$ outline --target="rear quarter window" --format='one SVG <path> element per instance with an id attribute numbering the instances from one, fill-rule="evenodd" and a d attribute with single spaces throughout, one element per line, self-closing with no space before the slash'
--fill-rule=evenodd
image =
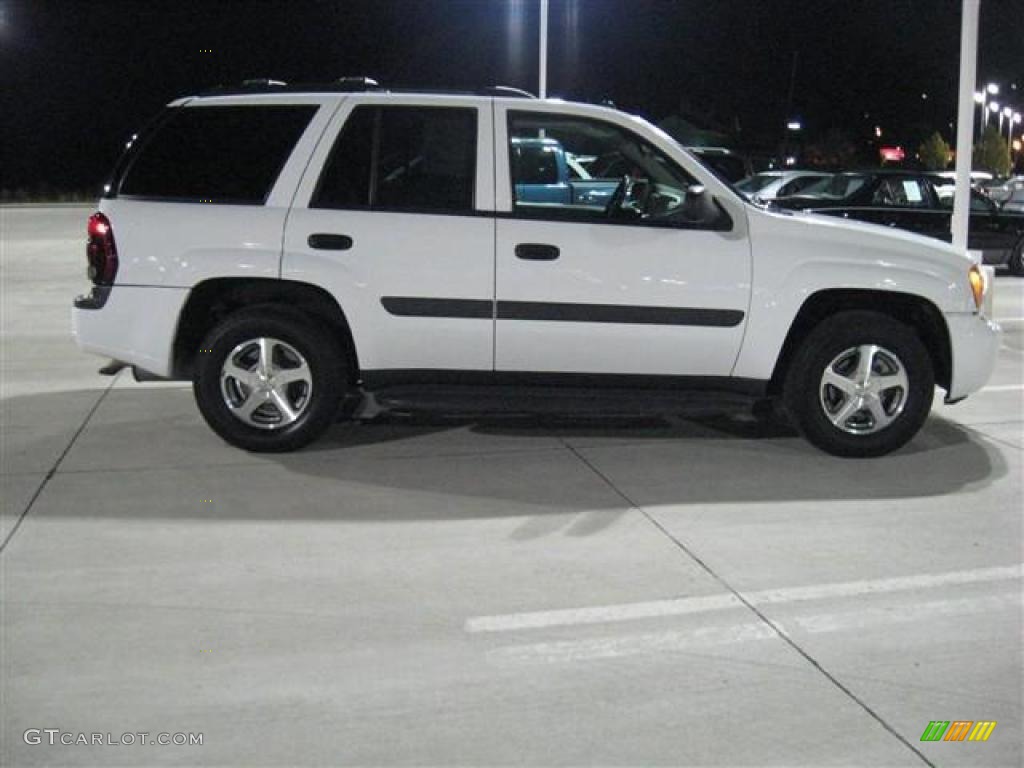
<path id="1" fill-rule="evenodd" d="M 117 190 L 119 196 L 175 201 L 232 204 L 263 204 L 290 154 L 318 107 L 314 105 L 255 105 L 241 106 L 179 107 L 145 143 L 127 169 Z"/>

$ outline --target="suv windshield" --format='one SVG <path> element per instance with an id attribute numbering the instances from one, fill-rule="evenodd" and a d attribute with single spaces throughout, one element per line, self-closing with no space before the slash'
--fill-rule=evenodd
<path id="1" fill-rule="evenodd" d="M 754 194 L 767 186 L 773 182 L 780 179 L 782 175 L 776 174 L 757 174 L 753 176 L 736 183 L 736 188 L 743 192 L 750 194 Z"/>

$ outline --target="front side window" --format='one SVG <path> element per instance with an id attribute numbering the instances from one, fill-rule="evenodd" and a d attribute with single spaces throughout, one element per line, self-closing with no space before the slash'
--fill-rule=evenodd
<path id="1" fill-rule="evenodd" d="M 462 108 L 361 106 L 353 110 L 337 139 L 322 174 L 310 205 L 315 208 L 366 208 L 375 210 L 467 212 L 473 210 L 476 166 L 476 110 Z"/>
<path id="2" fill-rule="evenodd" d="M 317 109 L 314 105 L 271 106 L 267 105 L 179 107 L 145 143 L 127 169 L 117 191 L 119 195 L 171 201 L 237 204 L 263 204 L 290 154 Z"/>
<path id="3" fill-rule="evenodd" d="M 630 131 L 600 120 L 550 113 L 509 112 L 509 163 L 515 214 L 526 217 L 631 223 L 658 223 L 696 227 L 718 227 L 727 217 L 707 194 L 699 194 L 694 179 L 654 146 Z"/>

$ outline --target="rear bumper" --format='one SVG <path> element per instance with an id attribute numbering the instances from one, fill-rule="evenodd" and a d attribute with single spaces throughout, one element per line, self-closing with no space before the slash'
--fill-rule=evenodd
<path id="1" fill-rule="evenodd" d="M 995 367 L 1000 341 L 1001 328 L 984 315 L 980 314 L 949 314 L 945 316 L 950 336 L 952 359 L 952 378 L 948 394 L 948 400 L 958 400 L 982 388 L 988 381 Z"/>
<path id="2" fill-rule="evenodd" d="M 174 288 L 118 285 L 107 289 L 101 302 L 95 295 L 76 298 L 72 311 L 72 332 L 78 346 L 84 351 L 116 359 L 162 377 L 171 377 L 173 345 L 179 315 L 189 293 L 188 288 Z"/>

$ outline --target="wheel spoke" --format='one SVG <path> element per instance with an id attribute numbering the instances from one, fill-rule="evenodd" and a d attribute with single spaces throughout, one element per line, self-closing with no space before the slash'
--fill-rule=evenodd
<path id="1" fill-rule="evenodd" d="M 876 391 L 880 393 L 893 388 L 901 388 L 906 392 L 907 384 L 907 380 L 905 375 L 901 371 L 900 373 L 885 375 L 877 375 L 873 377 L 872 382 L 876 387 Z"/>
<path id="2" fill-rule="evenodd" d="M 267 376 L 271 375 L 273 371 L 273 345 L 272 340 L 262 336 L 258 341 L 259 347 L 259 357 L 258 370 L 262 373 Z"/>
<path id="3" fill-rule="evenodd" d="M 867 384 L 871 378 L 875 357 L 879 348 L 875 345 L 861 345 L 858 349 L 859 358 L 856 371 L 856 381 L 863 385 Z"/>
<path id="4" fill-rule="evenodd" d="M 234 414 L 245 422 L 252 423 L 252 415 L 264 401 L 262 398 L 251 392 L 245 401 L 232 409 Z"/>
<path id="5" fill-rule="evenodd" d="M 845 401 L 840 409 L 834 413 L 830 413 L 829 417 L 833 424 L 841 428 L 843 428 L 848 420 L 862 407 L 862 403 L 856 398 L 852 397 L 848 397 Z"/>
<path id="6" fill-rule="evenodd" d="M 830 368 L 825 373 L 823 377 L 823 383 L 830 385 L 847 395 L 852 394 L 856 388 L 856 383 L 852 380 L 836 372 Z"/>
<path id="7" fill-rule="evenodd" d="M 289 402 L 287 396 L 276 388 L 270 391 L 271 399 L 281 414 L 283 424 L 288 424 L 294 421 L 298 415 Z"/>
<path id="8" fill-rule="evenodd" d="M 282 385 L 285 385 L 297 382 L 309 382 L 311 379 L 311 374 L 307 364 L 303 362 L 298 366 L 294 368 L 280 369 L 275 375 L 275 381 Z"/>
<path id="9" fill-rule="evenodd" d="M 254 372 L 240 366 L 229 358 L 225 362 L 222 369 L 222 375 L 232 378 L 249 388 L 251 390 L 256 384 L 257 376 Z"/>
<path id="10" fill-rule="evenodd" d="M 874 420 L 874 425 L 876 430 L 886 427 L 894 420 L 894 416 L 890 416 L 886 411 L 884 405 L 880 399 L 873 397 L 868 400 L 867 406 Z"/>

